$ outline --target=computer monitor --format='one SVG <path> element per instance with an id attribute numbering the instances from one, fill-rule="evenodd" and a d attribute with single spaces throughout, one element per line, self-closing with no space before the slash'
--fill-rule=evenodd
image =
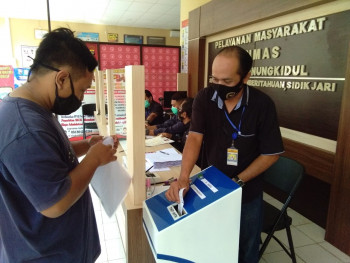
<path id="1" fill-rule="evenodd" d="M 178 91 L 164 91 L 163 102 L 163 107 L 166 108 L 171 108 L 171 99 L 173 95 L 173 94 L 177 93 Z M 187 97 L 187 91 L 179 91 L 179 92 L 184 94 L 182 95 L 185 97 Z"/>

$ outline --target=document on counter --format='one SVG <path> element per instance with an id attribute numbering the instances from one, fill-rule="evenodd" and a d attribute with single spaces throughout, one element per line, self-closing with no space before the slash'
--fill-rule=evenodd
<path id="1" fill-rule="evenodd" d="M 145 141 L 145 145 L 148 147 L 160 145 L 174 142 L 174 141 L 168 138 L 161 136 L 154 136 L 156 137 L 146 139 Z"/>
<path id="2" fill-rule="evenodd" d="M 157 168 L 159 169 L 154 168 L 154 167 L 153 163 L 149 162 L 151 161 L 145 160 L 145 172 L 149 172 L 151 173 L 161 171 L 168 171 L 171 169 L 167 167 L 163 168 Z M 127 156 L 122 156 L 123 160 L 124 167 L 127 168 Z"/>
<path id="3" fill-rule="evenodd" d="M 167 167 L 177 166 L 181 165 L 182 157 L 182 155 L 177 152 L 174 148 L 169 148 L 165 149 L 150 153 L 146 153 L 146 159 L 148 162 L 153 163 L 155 169 L 159 169 Z"/>
<path id="4" fill-rule="evenodd" d="M 131 183 L 131 177 L 118 161 L 114 161 L 105 165 L 98 167 L 90 183 L 95 192 L 99 198 L 104 209 L 108 216 L 111 217 L 115 212 L 117 208 L 121 203 L 124 199 Z M 104 140 L 103 144 L 113 144 L 113 139 L 112 141 Z"/>
<path id="5" fill-rule="evenodd" d="M 169 143 L 173 143 L 174 141 L 168 138 L 161 136 L 146 136 L 145 142 L 145 146 L 148 147 L 160 145 Z M 122 147 L 125 152 L 127 152 L 127 140 L 120 140 L 119 143 Z"/>

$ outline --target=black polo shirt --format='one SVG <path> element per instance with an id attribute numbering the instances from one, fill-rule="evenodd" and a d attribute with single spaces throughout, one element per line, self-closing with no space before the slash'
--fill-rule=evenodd
<path id="1" fill-rule="evenodd" d="M 155 125 L 163 123 L 163 110 L 162 105 L 155 101 L 152 101 L 149 107 L 145 109 L 145 119 L 152 113 L 156 113 L 157 115 L 157 116 L 153 121 L 148 124 L 151 125 Z"/>
<path id="2" fill-rule="evenodd" d="M 260 155 L 273 155 L 282 153 L 284 150 L 274 103 L 266 94 L 255 88 L 246 85 L 242 98 L 233 111 L 228 114 L 224 103 L 213 88 L 209 87 L 201 90 L 197 95 L 194 101 L 191 122 L 190 132 L 196 132 L 204 135 L 202 168 L 213 165 L 219 169 L 229 177 L 232 178 L 237 175 L 245 169 Z M 260 194 L 262 190 L 262 178 L 259 176 L 246 183 L 243 189 L 243 203 L 250 201 Z M 241 120 L 241 133 L 233 143 L 238 150 L 238 166 L 227 165 L 227 148 L 231 147 L 232 141 L 232 134 L 235 130 L 231 125 L 225 115 L 225 111 L 233 124 L 238 128 Z"/>

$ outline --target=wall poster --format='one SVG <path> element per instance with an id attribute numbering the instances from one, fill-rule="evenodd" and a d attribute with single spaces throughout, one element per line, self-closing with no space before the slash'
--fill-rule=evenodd
<path id="1" fill-rule="evenodd" d="M 33 59 L 35 58 L 36 50 L 39 48 L 36 46 L 31 46 L 21 45 L 21 49 L 22 63 L 22 67 L 25 68 L 29 68 L 33 63 Z"/>
<path id="2" fill-rule="evenodd" d="M 181 73 L 188 73 L 188 36 L 189 32 L 188 19 L 183 21 L 182 20 L 181 35 Z"/>

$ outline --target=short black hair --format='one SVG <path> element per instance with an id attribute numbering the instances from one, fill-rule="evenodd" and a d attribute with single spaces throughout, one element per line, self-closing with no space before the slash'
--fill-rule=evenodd
<path id="1" fill-rule="evenodd" d="M 250 55 L 246 50 L 239 46 L 228 46 L 230 47 L 226 47 L 219 51 L 219 53 L 215 56 L 217 56 L 221 55 L 230 57 L 231 56 L 237 56 L 239 61 L 239 68 L 237 73 L 243 78 L 248 74 L 251 69 L 253 61 L 252 57 Z"/>
<path id="2" fill-rule="evenodd" d="M 181 111 L 180 111 L 181 113 L 186 112 L 187 116 L 190 118 L 191 118 L 192 112 L 192 106 L 194 99 L 189 97 L 185 99 L 181 106 Z"/>
<path id="3" fill-rule="evenodd" d="M 86 70 L 92 72 L 98 64 L 95 58 L 91 53 L 89 49 L 81 39 L 74 37 L 74 32 L 67 28 L 58 28 L 46 34 L 45 34 L 36 52 L 36 55 L 33 64 L 30 66 L 31 72 L 40 74 L 51 70 L 44 66 L 47 65 L 56 68 L 63 66 L 71 66 L 73 73 L 73 78 L 78 78 L 85 74 Z"/>
<path id="4" fill-rule="evenodd" d="M 153 100 L 153 96 L 152 93 L 148 90 L 146 88 L 145 93 L 145 94 L 147 98 L 152 97 Z"/>
<path id="5" fill-rule="evenodd" d="M 184 101 L 182 100 L 186 99 L 187 95 L 185 92 L 181 92 L 179 91 L 177 92 L 176 92 L 172 95 L 171 100 L 180 101 Z"/>

